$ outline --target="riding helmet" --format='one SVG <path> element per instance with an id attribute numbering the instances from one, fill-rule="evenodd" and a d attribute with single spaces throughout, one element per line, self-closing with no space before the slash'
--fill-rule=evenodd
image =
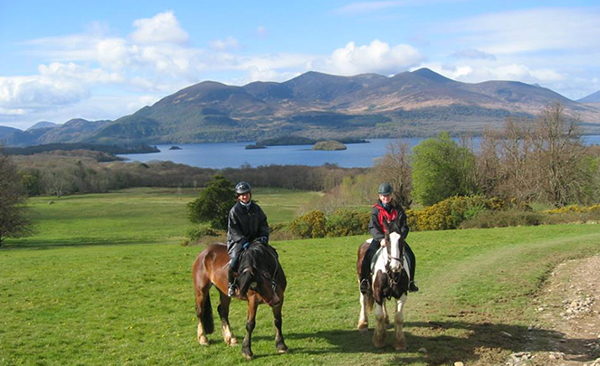
<path id="1" fill-rule="evenodd" d="M 235 191 L 237 195 L 240 195 L 249 192 L 251 192 L 251 188 L 250 186 L 247 182 L 243 181 L 241 182 L 239 182 L 235 187 Z"/>
<path id="2" fill-rule="evenodd" d="M 393 188 L 390 183 L 386 182 L 380 185 L 378 189 L 378 193 L 382 195 L 388 195 L 392 194 L 393 190 Z"/>

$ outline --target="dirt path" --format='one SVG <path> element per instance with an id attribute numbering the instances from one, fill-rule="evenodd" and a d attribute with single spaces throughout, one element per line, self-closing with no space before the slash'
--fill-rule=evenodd
<path id="1" fill-rule="evenodd" d="M 600 255 L 585 259 L 569 261 L 558 266 L 551 275 L 536 302 L 537 310 L 539 314 L 539 326 L 555 331 L 554 336 L 543 339 L 536 339 L 535 342 L 547 342 L 545 349 L 553 351 L 535 352 L 521 352 L 513 354 L 506 364 L 515 366 L 520 365 L 529 365 L 600 366 Z"/>

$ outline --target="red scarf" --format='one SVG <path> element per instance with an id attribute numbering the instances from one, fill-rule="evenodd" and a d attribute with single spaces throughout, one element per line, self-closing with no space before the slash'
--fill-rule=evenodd
<path id="1" fill-rule="evenodd" d="M 383 207 L 378 203 L 376 203 L 373 207 L 377 208 L 379 210 L 378 219 L 378 221 L 379 225 L 385 234 L 386 230 L 386 227 L 383 223 L 384 218 L 388 224 L 393 221 L 397 219 L 398 215 L 398 210 L 396 209 L 392 209 L 390 213 Z"/>

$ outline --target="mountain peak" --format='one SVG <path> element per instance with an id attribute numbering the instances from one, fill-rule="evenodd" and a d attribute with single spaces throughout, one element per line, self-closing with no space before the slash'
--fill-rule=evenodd
<path id="1" fill-rule="evenodd" d="M 420 69 L 413 71 L 412 74 L 420 76 L 436 82 L 437 82 L 450 83 L 448 82 L 456 83 L 456 81 L 448 78 L 442 75 L 435 72 L 428 68 L 420 68 Z"/>

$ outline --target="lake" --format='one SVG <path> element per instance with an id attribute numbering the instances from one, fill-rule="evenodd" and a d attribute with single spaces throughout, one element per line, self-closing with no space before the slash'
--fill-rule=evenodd
<path id="1" fill-rule="evenodd" d="M 376 159 L 382 157 L 387 153 L 389 145 L 396 143 L 398 139 L 370 139 L 368 143 L 346 144 L 347 149 L 339 151 L 317 151 L 311 150 L 312 145 L 276 146 L 271 146 L 265 149 L 244 149 L 251 142 L 219 143 L 187 144 L 176 145 L 182 150 L 168 150 L 172 145 L 155 145 L 161 152 L 145 154 L 124 154 L 119 156 L 138 162 L 161 161 L 168 161 L 198 167 L 220 169 L 229 167 L 238 168 L 243 165 L 249 165 L 253 167 L 272 165 L 297 165 L 320 166 L 327 163 L 336 164 L 341 167 L 371 167 Z M 584 136 L 584 141 L 588 144 L 600 144 L 600 135 Z M 424 138 L 408 138 L 403 140 L 408 142 L 411 147 L 417 145 Z M 475 138 L 474 142 L 476 146 L 481 139 Z"/>

